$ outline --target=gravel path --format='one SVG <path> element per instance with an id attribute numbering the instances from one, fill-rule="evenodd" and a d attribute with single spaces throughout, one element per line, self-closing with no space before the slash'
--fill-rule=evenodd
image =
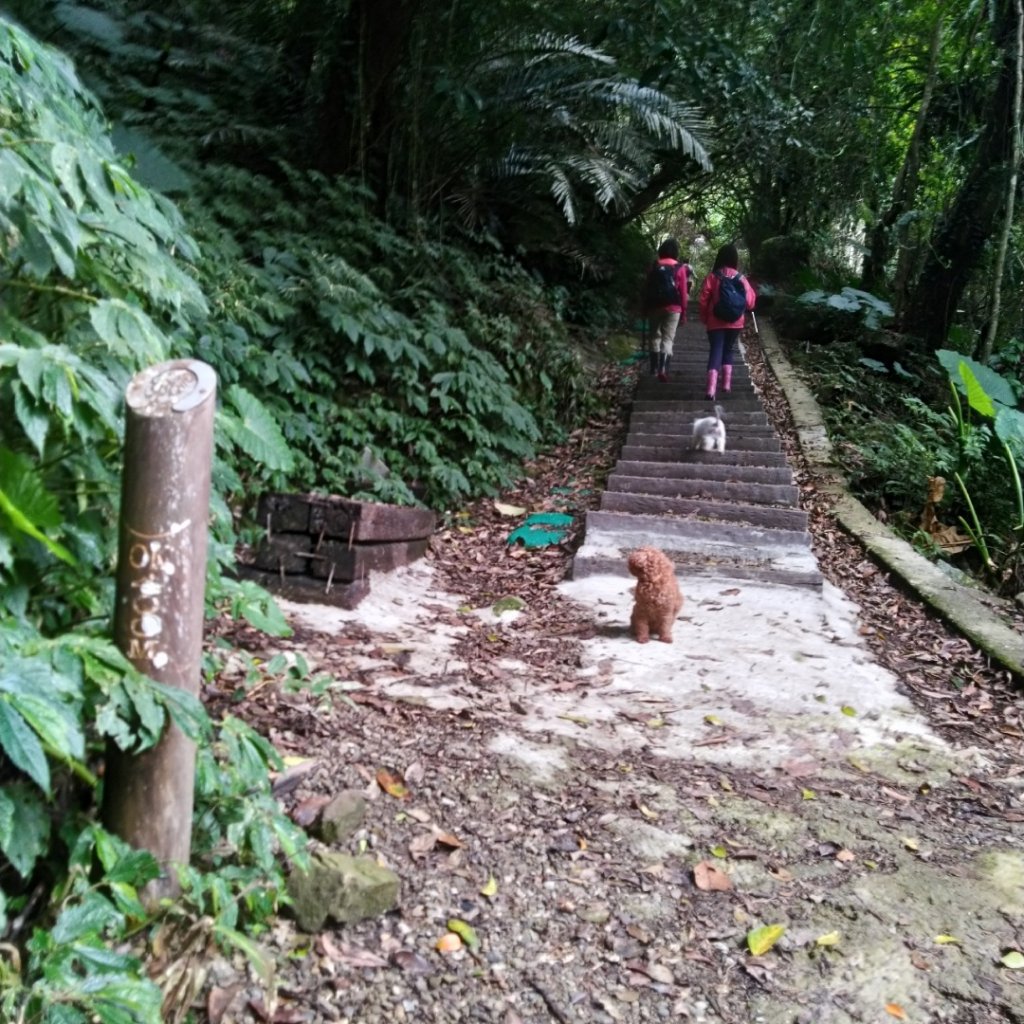
<path id="1" fill-rule="evenodd" d="M 514 492 L 464 511 L 435 536 L 428 559 L 379 581 L 356 613 L 288 605 L 296 633 L 285 643 L 225 625 L 221 633 L 256 656 L 295 651 L 336 682 L 324 694 L 262 685 L 237 702 L 238 678 L 224 672 L 205 696 L 260 727 L 282 753 L 316 762 L 284 799 L 297 816 L 346 789 L 366 797 L 366 818 L 335 849 L 372 855 L 402 879 L 398 906 L 381 917 L 304 934 L 285 916 L 265 940 L 277 962 L 276 993 L 253 980 L 240 960 L 212 962 L 202 1018 L 211 1021 L 492 1022 L 496 1024 L 683 1020 L 718 1024 L 907 1021 L 977 1024 L 1024 1021 L 1024 974 L 1000 963 L 1007 950 L 1024 950 L 1023 761 L 1019 702 L 1008 679 L 892 585 L 830 521 L 810 485 L 804 488 L 820 564 L 834 594 L 834 622 L 802 620 L 780 589 L 778 614 L 804 633 L 739 637 L 765 660 L 757 671 L 704 642 L 718 621 L 744 612 L 745 589 L 732 581 L 682 582 L 688 601 L 675 645 L 638 647 L 625 632 L 629 598 L 622 581 L 585 598 L 563 582 L 572 545 L 530 552 L 505 545 L 517 508 L 581 513 L 593 505 L 621 440 L 628 376 L 607 373 L 608 410 L 533 467 Z M 754 351 L 747 358 L 783 438 L 787 437 L 784 409 Z M 891 684 L 891 706 L 870 714 L 856 672 Z M 792 665 L 754 696 L 723 680 L 744 669 L 752 682 L 785 660 Z M 452 953 L 436 948 L 456 920 L 465 941 Z M 382 770 L 405 781 L 405 799 L 384 792 Z M 807 702 L 789 707 L 796 681 L 807 678 Z"/>

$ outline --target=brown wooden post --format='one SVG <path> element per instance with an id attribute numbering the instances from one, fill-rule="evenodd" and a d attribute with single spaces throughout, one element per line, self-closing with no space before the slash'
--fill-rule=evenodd
<path id="1" fill-rule="evenodd" d="M 174 360 L 146 369 L 133 377 L 126 391 L 126 430 L 114 628 L 117 645 L 140 671 L 160 682 L 199 694 L 216 378 L 211 366 L 197 360 Z M 195 746 L 170 722 L 157 746 L 140 754 L 127 754 L 110 746 L 104 783 L 103 818 L 107 827 L 135 847 L 151 851 L 162 867 L 162 877 L 149 885 L 144 897 L 151 903 L 177 892 L 177 880 L 169 865 L 189 862 L 195 769 Z"/>

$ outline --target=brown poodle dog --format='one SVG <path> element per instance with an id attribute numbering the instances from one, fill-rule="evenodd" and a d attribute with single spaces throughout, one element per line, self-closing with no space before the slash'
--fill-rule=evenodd
<path id="1" fill-rule="evenodd" d="M 634 550 L 628 557 L 628 569 L 639 580 L 635 589 L 635 602 L 631 618 L 631 629 L 638 643 L 647 643 L 653 633 L 664 643 L 672 643 L 672 625 L 683 606 L 684 600 L 675 577 L 673 564 L 664 553 L 654 547 L 644 547 Z"/>

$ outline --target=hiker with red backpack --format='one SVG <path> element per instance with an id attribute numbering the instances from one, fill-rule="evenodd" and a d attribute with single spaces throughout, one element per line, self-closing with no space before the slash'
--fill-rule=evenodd
<path id="1" fill-rule="evenodd" d="M 644 301 L 645 314 L 650 319 L 652 331 L 650 358 L 650 371 L 662 382 L 667 382 L 676 331 L 681 319 L 685 320 L 690 282 L 688 265 L 679 261 L 679 245 L 677 239 L 669 237 L 658 248 L 658 259 L 649 269 L 646 281 Z"/>
<path id="2" fill-rule="evenodd" d="M 733 369 L 733 349 L 745 323 L 746 312 L 753 310 L 756 300 L 756 294 L 746 277 L 738 272 L 738 251 L 734 245 L 728 244 L 720 247 L 712 270 L 702 282 L 699 299 L 699 314 L 708 331 L 709 355 L 707 366 L 706 396 L 710 402 L 715 399 L 720 377 L 723 397 L 730 395 Z"/>

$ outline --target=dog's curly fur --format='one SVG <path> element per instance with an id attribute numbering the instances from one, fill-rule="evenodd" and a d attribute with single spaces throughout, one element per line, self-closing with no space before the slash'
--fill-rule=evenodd
<path id="1" fill-rule="evenodd" d="M 673 564 L 663 552 L 653 547 L 642 547 L 631 552 L 628 558 L 629 572 L 639 580 L 635 588 L 635 602 L 631 618 L 631 631 L 639 643 L 647 643 L 653 633 L 663 642 L 672 643 L 672 624 L 683 607 L 684 600 L 675 577 Z"/>

